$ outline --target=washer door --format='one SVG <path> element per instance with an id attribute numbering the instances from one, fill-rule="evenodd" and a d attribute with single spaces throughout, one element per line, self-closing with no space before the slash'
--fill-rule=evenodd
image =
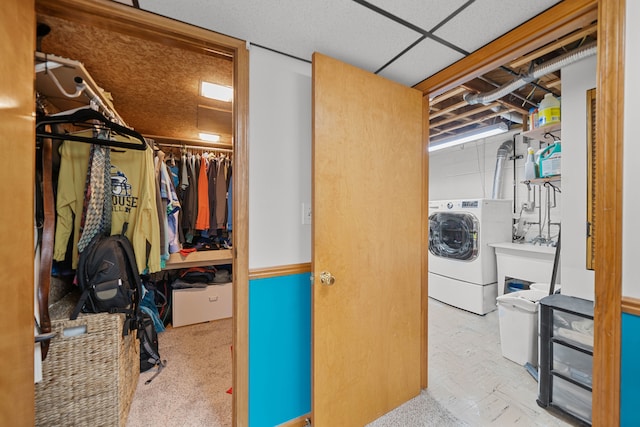
<path id="1" fill-rule="evenodd" d="M 472 261 L 478 257 L 478 235 L 479 223 L 477 219 L 473 214 L 458 212 L 447 212 L 445 213 L 434 213 L 429 216 L 430 231 L 429 234 L 429 251 L 433 256 L 464 261 Z"/>

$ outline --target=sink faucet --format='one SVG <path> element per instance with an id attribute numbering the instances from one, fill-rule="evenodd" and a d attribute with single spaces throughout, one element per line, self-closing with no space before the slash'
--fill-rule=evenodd
<path id="1" fill-rule="evenodd" d="M 538 244 L 542 246 L 543 244 L 547 244 L 548 243 L 546 238 L 542 236 L 538 235 L 531 240 L 531 243 L 534 245 Z"/>

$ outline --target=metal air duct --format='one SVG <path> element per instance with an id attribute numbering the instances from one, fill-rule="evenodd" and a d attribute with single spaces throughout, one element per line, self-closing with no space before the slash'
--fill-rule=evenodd
<path id="1" fill-rule="evenodd" d="M 513 150 L 514 143 L 510 140 L 505 140 L 500 146 L 497 151 L 496 165 L 494 173 L 492 196 L 490 197 L 493 199 L 502 199 L 502 180 L 504 164 L 507 159 L 509 155 Z"/>
<path id="2" fill-rule="evenodd" d="M 545 75 L 549 74 L 575 62 L 594 55 L 597 53 L 597 42 L 592 42 L 580 48 L 562 55 L 538 66 L 530 73 L 522 76 L 503 86 L 489 92 L 475 94 L 469 93 L 463 94 L 463 99 L 470 104 L 479 104 L 477 103 L 487 104 L 501 98 L 527 84 Z"/>

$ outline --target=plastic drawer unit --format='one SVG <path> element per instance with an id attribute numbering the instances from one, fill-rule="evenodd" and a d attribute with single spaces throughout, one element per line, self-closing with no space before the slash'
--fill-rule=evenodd
<path id="1" fill-rule="evenodd" d="M 539 305 L 540 322 L 539 327 L 539 395 L 537 401 L 539 406 L 559 411 L 572 417 L 584 425 L 591 425 L 592 389 L 593 321 L 593 301 L 557 294 L 541 298 Z"/>

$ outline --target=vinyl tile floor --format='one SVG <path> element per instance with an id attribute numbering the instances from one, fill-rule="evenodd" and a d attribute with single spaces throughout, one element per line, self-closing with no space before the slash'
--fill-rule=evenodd
<path id="1" fill-rule="evenodd" d="M 440 404 L 461 421 L 460 425 L 479 426 L 577 426 L 574 421 L 560 416 L 538 406 L 536 402 L 538 384 L 534 377 L 522 366 L 503 357 L 500 342 L 498 310 L 481 316 L 454 307 L 429 298 L 429 385 L 427 392 Z"/>

